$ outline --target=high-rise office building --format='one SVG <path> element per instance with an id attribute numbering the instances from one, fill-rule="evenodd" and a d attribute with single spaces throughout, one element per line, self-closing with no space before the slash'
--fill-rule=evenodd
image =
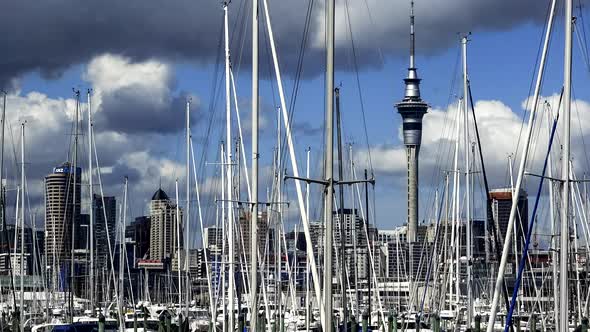
<path id="1" fill-rule="evenodd" d="M 48 265 L 53 266 L 60 263 L 70 253 L 72 237 L 71 232 L 73 223 L 78 225 L 80 220 L 80 190 L 81 170 L 78 166 L 75 172 L 71 164 L 66 162 L 60 166 L 54 168 L 52 173 L 45 177 L 45 206 L 46 210 L 45 219 L 45 250 Z"/>
<path id="2" fill-rule="evenodd" d="M 99 269 L 107 267 L 109 263 L 109 241 L 112 248 L 115 246 L 115 238 L 116 232 L 115 228 L 116 224 L 116 211 L 117 207 L 116 198 L 112 196 L 107 196 L 93 195 L 94 227 L 95 232 L 94 239 L 95 245 L 96 265 Z"/>
<path id="3" fill-rule="evenodd" d="M 172 202 L 164 191 L 160 188 L 153 194 L 150 204 L 150 259 L 155 260 L 162 260 L 172 258 L 182 246 L 183 238 L 182 225 L 179 230 L 180 236 L 178 240 L 177 227 L 177 206 Z M 179 218 L 181 226 L 182 224 L 182 210 L 178 209 L 180 212 Z"/>
<path id="4" fill-rule="evenodd" d="M 130 225 L 126 226 L 126 238 L 131 240 L 133 245 L 133 256 L 137 259 L 147 259 L 147 254 L 149 250 L 150 232 L 150 218 L 146 216 L 142 216 L 140 217 L 136 217 L 134 221 Z M 132 265 L 135 266 L 135 260 Z"/>
<path id="5" fill-rule="evenodd" d="M 223 247 L 224 240 L 227 243 L 226 237 L 225 237 L 221 228 L 214 226 L 209 226 L 204 229 L 203 233 L 204 245 L 208 252 L 208 256 L 214 256 L 221 255 Z"/>
<path id="6" fill-rule="evenodd" d="M 274 230 L 269 227 L 268 220 L 266 212 L 259 212 L 258 219 L 258 247 L 260 251 L 265 252 L 272 253 L 274 250 L 273 244 L 276 242 L 274 236 Z M 240 226 L 241 236 L 243 239 L 243 248 L 241 241 L 238 241 L 237 246 L 239 248 L 236 253 L 243 253 L 247 262 L 250 262 L 251 250 L 251 223 L 250 212 L 245 212 L 240 214 Z M 268 241 L 268 249 L 266 249 Z"/>
<path id="7" fill-rule="evenodd" d="M 80 214 L 80 221 L 76 228 L 76 233 L 74 241 L 74 248 L 77 250 L 82 250 L 79 252 L 85 252 L 83 253 L 89 252 L 89 248 L 90 228 L 89 230 L 90 219 L 88 214 Z"/>
<path id="8" fill-rule="evenodd" d="M 335 229 L 334 238 L 335 248 L 333 262 L 339 261 L 342 262 L 340 257 L 342 253 L 342 243 L 344 243 L 346 269 L 349 280 L 353 280 L 356 271 L 361 273 L 360 277 L 365 277 L 364 272 L 367 266 L 364 266 L 359 270 L 358 266 L 359 262 L 358 256 L 362 255 L 367 256 L 368 239 L 374 239 L 374 232 L 372 227 L 365 229 L 366 225 L 359 212 L 355 209 L 344 208 L 333 212 L 335 223 Z M 335 272 L 342 267 L 335 267 L 334 268 Z M 345 237 L 342 239 L 342 234 Z M 338 259 L 335 258 L 338 254 Z M 340 221 L 342 217 L 343 222 Z"/>
<path id="9" fill-rule="evenodd" d="M 206 258 L 205 255 L 206 251 L 202 247 L 197 249 L 190 249 L 189 254 L 189 267 L 191 276 L 196 279 L 205 279 L 207 276 Z"/>
<path id="10" fill-rule="evenodd" d="M 492 201 L 488 217 L 488 222 L 491 226 L 493 224 L 499 232 L 500 249 L 503 248 L 505 238 L 508 226 L 513 197 L 511 188 L 503 188 L 491 190 L 489 194 Z M 513 229 L 513 234 L 516 234 L 516 247 L 519 253 L 521 253 L 528 227 L 528 197 L 526 191 L 521 190 L 519 194 L 518 199 L 515 223 L 515 229 Z M 510 248 L 510 258 L 514 257 L 514 243 Z"/>
<path id="11" fill-rule="evenodd" d="M 23 262 L 23 274 L 26 275 L 35 270 L 39 271 L 40 266 L 39 261 L 36 268 L 32 267 L 34 263 L 32 258 L 36 255 L 40 258 L 42 255 L 43 237 L 37 238 L 39 235 L 39 231 L 34 231 L 31 227 L 25 226 L 23 234 L 19 226 L 18 230 L 14 224 L 8 224 L 3 232 L 6 233 L 0 233 L 0 248 L 2 248 L 2 252 L 0 254 L 0 275 L 8 275 L 10 270 L 9 259 L 12 265 L 12 268 L 15 274 L 20 274 L 21 259 Z M 20 244 L 21 236 L 24 236 L 24 250 L 22 254 Z M 15 248 L 15 238 L 17 242 L 17 244 Z"/>
<path id="12" fill-rule="evenodd" d="M 344 235 L 344 243 L 345 247 L 359 246 L 366 247 L 367 242 L 367 238 L 364 227 L 364 223 L 356 209 L 345 209 L 344 210 L 340 209 L 334 212 L 335 228 L 334 241 L 339 247 L 342 241 L 341 238 L 342 234 L 341 227 L 343 227 Z M 340 220 L 343 215 L 343 224 Z"/>
<path id="13" fill-rule="evenodd" d="M 424 260 L 431 254 L 432 244 L 428 237 L 428 226 L 421 225 L 417 227 L 415 235 L 417 242 L 407 243 L 407 227 L 399 227 L 394 230 L 379 230 L 377 233 L 377 243 L 374 247 L 382 246 L 386 253 L 387 266 L 382 268 L 386 271 L 387 277 L 394 281 L 398 281 L 400 273 L 407 273 L 412 275 L 413 280 L 423 281 L 426 276 L 427 270 Z"/>
<path id="14" fill-rule="evenodd" d="M 309 230 L 314 254 L 316 258 L 316 262 L 321 262 L 323 257 L 324 239 L 324 226 L 323 222 L 315 221 L 310 221 L 309 226 Z"/>

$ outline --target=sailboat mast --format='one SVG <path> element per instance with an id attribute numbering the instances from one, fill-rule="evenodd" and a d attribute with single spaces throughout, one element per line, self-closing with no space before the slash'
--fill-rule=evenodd
<path id="1" fill-rule="evenodd" d="M 221 303 L 223 320 L 222 325 L 222 331 L 227 332 L 227 322 L 226 291 L 225 287 L 226 281 L 227 261 L 226 254 L 227 256 L 226 245 L 227 241 L 222 236 L 222 244 L 221 267 Z M 222 189 L 221 192 L 221 222 L 222 234 L 227 234 L 226 215 L 226 208 L 225 210 L 226 203 L 225 196 L 226 194 L 224 189 L 223 191 L 223 186 L 225 183 L 225 165 L 224 167 L 225 159 L 225 147 L 223 141 L 220 148 L 220 156 L 221 164 L 220 162 L 221 184 Z"/>
<path id="2" fill-rule="evenodd" d="M 333 149 L 334 139 L 333 135 L 334 111 L 334 73 L 335 21 L 335 0 L 327 0 L 325 20 L 326 26 L 326 64 L 325 87 L 325 157 L 324 172 L 327 185 L 325 189 L 324 214 L 324 287 L 323 302 L 324 300 L 324 320 L 323 329 L 326 331 L 333 329 L 333 316 L 332 303 L 333 299 L 332 290 L 333 263 L 332 259 L 333 251 L 333 161 L 333 157 L 334 153 Z"/>
<path id="3" fill-rule="evenodd" d="M 309 284 L 310 280 L 309 276 L 310 272 L 310 259 L 306 256 L 306 288 L 306 294 L 305 301 L 306 311 L 305 309 L 306 315 L 305 322 L 306 332 L 310 331 L 309 325 L 310 323 L 310 289 Z M 309 146 L 306 152 L 306 178 L 310 179 L 310 153 L 311 149 Z M 310 187 L 309 183 L 306 183 L 306 189 L 305 196 L 306 204 L 305 202 L 306 215 L 309 216 L 309 191 Z M 296 238 L 296 244 L 298 239 L 298 235 Z"/>
<path id="4" fill-rule="evenodd" d="M 91 94 L 91 89 L 88 89 L 87 93 L 88 111 L 88 154 L 89 168 L 88 172 L 89 182 L 89 190 L 90 210 L 89 212 L 90 254 L 90 308 L 92 311 L 92 315 L 94 315 L 95 287 L 94 250 L 94 210 L 93 187 L 93 174 L 92 142 L 93 138 L 92 121 Z"/>
<path id="5" fill-rule="evenodd" d="M 24 227 L 25 205 L 25 163 L 24 165 L 25 157 L 25 121 L 21 125 L 21 190 L 20 223 L 21 221 L 20 256 L 20 310 L 19 308 L 20 316 L 20 328 L 21 332 L 24 332 L 24 277 Z"/>
<path id="6" fill-rule="evenodd" d="M 459 274 L 460 270 L 459 253 L 459 217 L 458 219 L 459 212 L 460 182 L 458 170 L 460 124 L 460 120 L 462 100 L 460 98 L 457 104 L 457 110 L 455 128 L 455 143 L 454 152 L 453 175 L 453 193 L 454 195 L 452 205 L 453 221 L 453 225 L 451 238 L 452 246 L 455 252 L 455 258 L 451 260 L 451 269 L 454 262 L 455 272 L 455 277 L 450 279 L 449 288 L 451 295 L 452 293 L 452 280 L 455 279 L 455 291 L 454 289 L 456 310 L 457 315 L 459 306 L 458 303 L 460 299 L 460 281 Z"/>
<path id="7" fill-rule="evenodd" d="M 251 112 L 252 116 L 251 120 L 252 126 L 252 164 L 251 203 L 252 209 L 250 217 L 251 240 L 250 255 L 251 262 L 250 273 L 250 306 L 251 310 L 250 319 L 250 331 L 257 331 L 258 305 L 258 197 L 259 153 L 259 71 L 258 67 L 259 63 L 259 43 L 258 0 L 252 0 L 252 99 Z"/>
<path id="8" fill-rule="evenodd" d="M 2 202 L 1 202 L 4 207 L 4 197 L 3 190 L 4 186 L 3 179 L 4 171 L 3 173 L 4 155 L 4 143 L 5 123 L 6 105 L 7 93 L 1 89 L 0 91 L 3 95 L 3 101 L 2 116 L 1 120 L 2 124 L 2 128 L 0 140 L 0 188 L 2 188 L 2 197 L 1 195 Z M 4 222 L 5 220 L 4 211 L 2 211 L 2 226 L 4 232 Z"/>
<path id="9" fill-rule="evenodd" d="M 186 229 L 184 230 L 185 238 L 186 239 L 184 244 L 185 248 L 185 257 L 184 262 L 186 285 L 186 293 L 187 293 L 185 301 L 187 320 L 189 310 L 191 294 L 190 267 L 190 246 L 189 248 L 190 240 L 190 142 L 191 138 L 190 123 L 190 108 L 191 100 L 189 99 L 186 103 L 186 175 L 186 194 L 185 221 Z"/>
<path id="10" fill-rule="evenodd" d="M 339 199 L 340 211 L 339 215 L 340 223 L 340 236 L 341 262 L 342 284 L 342 293 L 343 321 L 344 326 L 346 327 L 347 321 L 347 298 L 346 281 L 347 277 L 346 264 L 345 231 L 344 195 L 344 188 L 339 185 Z M 338 161 L 338 170 L 339 180 L 342 181 L 344 177 L 343 172 L 343 161 L 341 119 L 340 102 L 340 92 L 339 88 L 335 88 L 336 110 L 337 139 Z M 353 219 L 352 221 L 353 227 L 356 227 Z"/>
<path id="11" fill-rule="evenodd" d="M 230 81 L 230 59 L 229 38 L 228 15 L 228 2 L 223 5 L 224 13 L 225 57 L 225 82 L 226 114 L 226 161 L 225 159 L 227 176 L 226 180 L 227 200 L 228 242 L 229 247 L 228 249 L 229 257 L 228 261 L 229 265 L 229 280 L 228 284 L 229 316 L 228 322 L 230 332 L 235 328 L 234 318 L 235 320 L 234 311 L 235 271 L 234 259 L 235 261 L 234 229 L 232 196 L 232 161 L 231 136 Z"/>
<path id="12" fill-rule="evenodd" d="M 277 83 L 278 91 L 285 130 L 286 139 L 290 157 L 293 174 L 293 178 L 299 178 L 299 173 L 293 140 L 291 127 L 286 104 L 277 53 L 276 47 L 274 41 L 273 32 L 271 24 L 267 1 L 263 0 L 262 2 L 264 10 L 266 25 L 269 37 L 270 47 L 274 66 L 274 70 Z M 318 302 L 322 325 L 325 321 L 324 316 L 325 312 L 321 292 L 320 279 L 314 255 L 312 251 L 313 247 L 311 238 L 308 215 L 306 214 L 302 188 L 300 181 L 295 181 L 295 186 L 299 210 L 303 220 L 307 250 L 310 258 L 312 278 L 314 287 L 315 297 Z"/>
<path id="13" fill-rule="evenodd" d="M 572 0 L 565 0 L 565 37 L 564 60 L 564 121 L 564 138 L 562 164 L 562 203 L 561 210 L 560 253 L 560 313 L 559 330 L 566 332 L 569 328 L 568 276 L 568 252 L 569 230 L 569 216 L 570 164 L 570 145 L 571 107 L 571 83 L 572 79 L 571 75 L 572 65 Z"/>
<path id="14" fill-rule="evenodd" d="M 70 173 L 73 178 L 72 210 L 71 221 L 71 235 L 70 240 L 71 244 L 70 263 L 69 301 L 70 317 L 70 323 L 73 323 L 73 312 L 74 306 L 73 299 L 74 269 L 75 265 L 74 264 L 75 242 L 74 242 L 76 227 L 76 198 L 77 176 L 78 175 L 77 168 L 78 137 L 79 117 L 80 93 L 78 89 L 74 92 L 76 97 L 75 118 L 74 147 L 72 169 Z"/>
<path id="15" fill-rule="evenodd" d="M 516 185 L 512 197 L 512 204 L 504 242 L 502 255 L 496 278 L 493 297 L 487 327 L 487 332 L 492 332 L 497 312 L 500 294 L 504 285 L 504 274 L 508 258 L 512 229 L 514 226 L 516 216 L 518 201 L 522 180 L 527 163 L 535 116 L 537 109 L 541 85 L 543 81 L 547 52 L 551 34 L 553 21 L 555 10 L 555 0 L 553 0 L 551 10 L 546 27 L 543 45 L 532 101 L 533 102 L 529 116 L 525 139 L 525 143 L 521 157 Z M 571 16 L 571 7 L 570 9 L 570 18 Z M 571 4 L 571 0 L 567 0 Z M 570 37 L 570 45 L 571 43 L 571 35 Z M 567 331 L 567 328 L 562 330 Z"/>
<path id="16" fill-rule="evenodd" d="M 365 188 L 365 231 L 367 235 L 368 239 L 367 246 L 367 283 L 368 291 L 367 293 L 368 297 L 367 310 L 369 317 L 369 325 L 371 321 L 372 310 L 371 312 L 371 281 L 372 283 L 371 274 L 371 263 L 370 261 L 372 248 L 372 235 L 369 231 L 369 205 L 368 182 L 368 174 L 367 169 L 364 170 Z M 398 288 L 399 286 L 399 264 L 396 264 L 398 268 Z M 399 251 L 396 250 L 396 256 Z M 399 294 L 399 287 L 398 292 Z"/>
<path id="17" fill-rule="evenodd" d="M 125 328 L 124 323 L 124 275 L 125 267 L 124 269 L 125 241 L 125 232 L 126 216 L 127 206 L 128 184 L 128 179 L 125 175 L 124 182 L 124 188 L 123 209 L 121 214 L 122 220 L 119 227 L 119 240 L 120 244 L 119 261 L 119 289 L 118 293 L 120 322 L 120 328 L 121 332 L 123 332 Z"/>
<path id="18" fill-rule="evenodd" d="M 177 250 L 171 254 L 176 257 L 177 262 L 178 276 L 178 301 L 179 309 L 182 310 L 182 292 L 181 259 L 181 248 L 180 243 L 181 237 L 180 228 L 181 224 L 180 215 L 179 199 L 179 195 L 178 178 L 175 182 L 176 206 L 176 215 L 175 222 L 176 224 L 174 228 L 176 229 L 176 246 L 172 246 Z M 171 234 L 173 236 L 175 235 Z"/>
<path id="19" fill-rule="evenodd" d="M 0 197 L 1 219 L 0 221 L 2 229 L 2 234 L 4 242 L 8 244 L 8 239 L 6 227 L 6 215 L 5 192 L 4 182 L 3 178 L 4 152 L 4 147 L 6 111 L 6 106 L 7 92 L 0 90 L 3 94 L 2 122 L 2 128 L 0 140 Z M 7 249 L 8 261 L 8 265 L 10 276 L 10 282 L 11 290 L 13 298 L 13 306 L 16 307 L 16 301 L 14 281 L 14 274 L 11 262 L 10 255 L 10 248 L 8 245 Z"/>
<path id="20" fill-rule="evenodd" d="M 282 267 L 282 263 L 281 244 L 283 219 L 282 218 L 282 201 L 282 180 L 281 145 L 281 107 L 277 107 L 277 186 L 277 191 L 276 198 L 279 203 L 277 207 L 277 215 L 276 230 L 275 232 L 277 236 L 276 243 L 278 244 L 275 248 L 277 256 L 276 257 L 276 276 L 277 286 L 274 291 L 277 295 L 276 301 L 278 317 L 277 326 L 281 327 L 284 321 L 282 302 L 282 275 L 281 271 Z M 287 268 L 288 266 L 288 258 L 287 260 Z"/>
<path id="21" fill-rule="evenodd" d="M 555 203 L 554 182 L 551 181 L 548 188 L 549 196 L 549 210 L 550 220 L 551 240 L 550 245 L 553 250 L 551 251 L 553 288 L 555 290 L 559 289 L 558 273 L 557 269 L 558 255 L 557 250 L 556 227 Z M 559 323 L 559 299 L 557 296 L 553 296 L 554 312 L 553 310 L 555 324 Z M 548 133 L 551 134 L 554 118 L 552 112 L 551 107 L 547 107 L 547 119 Z M 553 167 L 551 151 L 547 156 L 547 162 L 548 166 L 547 170 L 549 178 L 553 178 Z"/>
<path id="22" fill-rule="evenodd" d="M 470 327 L 472 322 L 473 315 L 472 270 L 471 260 L 472 258 L 472 248 L 471 244 L 472 238 L 472 229 L 470 209 L 470 177 L 469 138 L 469 125 L 468 117 L 469 111 L 468 100 L 468 87 L 467 64 L 467 36 L 463 36 L 461 41 L 463 57 L 463 84 L 464 96 L 463 100 L 464 122 L 464 144 L 465 154 L 466 204 L 466 245 L 467 267 L 467 280 L 466 284 L 467 288 L 467 326 Z"/>

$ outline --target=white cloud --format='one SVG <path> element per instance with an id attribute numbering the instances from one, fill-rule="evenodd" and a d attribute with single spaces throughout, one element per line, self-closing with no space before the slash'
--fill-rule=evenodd
<path id="1" fill-rule="evenodd" d="M 488 170 L 502 167 L 506 165 L 506 157 L 513 152 L 520 128 L 521 119 L 506 105 L 500 101 L 494 100 L 484 100 L 476 102 L 475 107 L 484 152 L 484 156 Z M 455 135 L 455 131 L 457 127 L 457 104 L 455 103 L 446 110 L 430 109 L 423 119 L 422 143 L 420 153 L 420 168 L 422 180 L 430 177 L 434 169 L 447 170 L 452 169 Z M 376 171 L 387 175 L 406 176 L 406 160 L 405 148 L 401 145 L 396 146 L 380 145 L 372 148 L 371 154 L 373 167 Z M 365 151 L 360 151 L 356 158 L 361 162 L 366 161 L 368 157 Z M 470 141 L 474 142 L 476 138 L 472 127 L 470 131 Z M 463 133 L 461 130 L 460 135 L 461 149 L 463 149 Z M 401 141 L 401 124 L 398 128 L 398 134 Z M 463 119 L 462 114 L 458 125 L 462 125 Z M 461 154 L 460 163 L 463 162 L 463 154 Z M 469 122 L 472 126 L 471 114 Z"/>
<path id="2" fill-rule="evenodd" d="M 515 172 L 517 171 L 521 152 L 524 144 L 526 125 L 517 113 L 500 100 L 481 100 L 475 103 L 475 108 L 482 144 L 484 159 L 489 182 L 493 188 L 509 185 L 507 156 L 515 153 L 518 144 L 519 151 L 513 159 Z M 442 183 L 443 172 L 453 169 L 455 135 L 457 107 L 456 103 L 445 110 L 431 109 L 425 116 L 423 122 L 423 134 L 420 158 L 421 210 L 425 210 L 431 207 L 426 206 L 434 187 Z M 378 197 L 382 204 L 390 205 L 383 210 L 391 210 L 391 205 L 402 207 L 405 203 L 406 168 L 405 149 L 401 144 L 396 146 L 390 145 L 373 145 L 371 153 L 373 167 L 377 174 L 377 189 L 386 194 Z M 574 169 L 579 177 L 581 173 L 588 170 L 587 149 L 583 144 L 583 138 L 590 136 L 590 103 L 582 100 L 574 100 L 572 104 L 572 153 Z M 546 116 L 547 108 L 542 105 L 546 99 L 550 102 L 555 113 L 559 98 L 558 94 L 547 97 L 541 97 L 541 103 L 530 149 L 530 158 L 525 170 L 537 174 L 541 172 L 548 144 L 549 132 Z M 556 138 L 552 148 L 554 174 L 560 174 L 560 159 L 563 130 L 563 116 L 561 116 Z M 534 195 L 538 181 L 529 177 L 525 181 L 529 194 Z M 358 151 L 355 157 L 359 163 L 364 163 L 368 156 L 366 151 Z M 475 135 L 470 114 L 470 141 L 475 142 Z M 459 154 L 459 168 L 464 170 L 464 153 Z M 480 170 L 479 156 L 476 151 L 475 157 L 477 169 Z M 463 131 L 460 135 L 461 149 L 463 151 Z M 394 194 L 399 199 L 392 199 Z M 524 100 L 523 107 L 528 104 Z M 401 124 L 398 129 L 401 134 Z"/>
<path id="3" fill-rule="evenodd" d="M 173 75 L 171 67 L 167 64 L 158 60 L 150 60 L 142 62 L 132 62 L 130 59 L 123 56 L 111 54 L 104 54 L 94 58 L 88 63 L 86 72 L 83 77 L 90 82 L 96 90 L 108 93 L 122 88 L 135 87 L 147 87 L 157 92 L 167 92 L 170 84 L 173 80 Z"/>
<path id="4" fill-rule="evenodd" d="M 175 91 L 176 80 L 172 66 L 165 62 L 151 59 L 141 62 L 134 62 L 130 58 L 118 55 L 104 54 L 91 59 L 83 76 L 93 87 L 93 110 L 95 114 L 95 123 L 99 126 L 123 133 L 157 132 L 164 133 L 171 133 L 184 127 L 184 113 L 186 101 L 192 99 L 193 120 L 197 120 L 201 117 L 196 116 L 200 108 L 199 97 L 184 91 L 179 92 Z"/>
<path id="5" fill-rule="evenodd" d="M 43 207 L 43 178 L 56 166 L 68 160 L 72 142 L 72 133 L 76 103 L 73 98 L 52 98 L 40 92 L 31 92 L 24 95 L 17 91 L 7 96 L 7 130 L 5 167 L 9 170 L 5 174 L 12 189 L 19 183 L 20 173 L 16 160 L 20 160 L 20 123 L 26 120 L 26 170 L 28 185 L 28 193 L 35 210 Z M 149 198 L 161 179 L 162 183 L 168 185 L 178 177 L 183 182 L 184 172 L 180 171 L 184 166 L 159 152 L 163 133 L 146 131 L 141 132 L 120 130 L 95 123 L 95 139 L 105 192 L 108 195 L 120 195 L 122 191 L 123 176 L 129 175 L 131 194 L 140 199 Z M 104 99 L 118 95 L 122 91 L 140 91 L 150 99 L 148 103 L 162 103 L 162 108 L 153 110 L 166 110 L 165 104 L 172 101 L 174 78 L 173 72 L 167 64 L 153 60 L 136 63 L 127 58 L 107 54 L 93 59 L 89 64 L 84 76 L 94 90 L 93 101 L 93 109 L 97 115 L 104 112 Z M 86 136 L 81 136 L 79 140 L 79 165 L 86 171 L 88 149 Z M 168 135 L 175 136 L 181 127 L 170 128 Z M 81 114 L 86 115 L 86 101 L 83 96 Z M 175 113 L 166 116 L 184 115 L 184 106 Z M 81 134 L 86 135 L 86 123 L 81 122 Z M 198 111 L 199 100 L 193 95 L 193 104 Z M 146 113 L 146 119 L 136 119 L 137 122 L 149 122 L 149 117 Z M 178 123 L 184 123 L 184 116 L 179 116 Z M 135 124 L 120 123 L 122 126 Z"/>

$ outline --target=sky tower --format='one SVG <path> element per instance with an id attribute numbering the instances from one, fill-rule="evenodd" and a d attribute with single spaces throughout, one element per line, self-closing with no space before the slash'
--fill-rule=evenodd
<path id="1" fill-rule="evenodd" d="M 422 118 L 427 111 L 428 105 L 421 99 L 419 86 L 421 81 L 418 77 L 414 59 L 415 51 L 414 16 L 414 2 L 411 0 L 410 23 L 410 62 L 408 70 L 408 76 L 404 79 L 405 85 L 405 94 L 403 100 L 396 104 L 397 109 L 403 120 L 403 130 L 404 144 L 406 149 L 408 182 L 407 180 L 407 214 L 408 218 L 407 239 L 409 243 L 416 242 L 417 238 L 418 218 L 418 160 L 421 142 L 422 130 Z"/>

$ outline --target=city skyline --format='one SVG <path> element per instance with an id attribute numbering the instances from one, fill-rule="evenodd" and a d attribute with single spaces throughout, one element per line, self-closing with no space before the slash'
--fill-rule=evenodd
<path id="1" fill-rule="evenodd" d="M 169 330 L 187 331 L 354 330 L 494 331 L 516 329 L 587 330 L 590 301 L 590 232 L 588 192 L 590 119 L 590 34 L 590 7 L 582 0 L 399 0 L 253 1 L 171 0 L 164 5 L 147 1 L 125 1 L 36 3 L 25 0 L 6 4 L 0 14 L 0 98 L 2 134 L 0 164 L 0 291 L 4 323 L 12 329 L 67 328 Z"/>
<path id="2" fill-rule="evenodd" d="M 158 50 L 141 50 L 142 56 L 126 54 L 116 47 L 106 47 L 63 65 L 54 77 L 29 69 L 8 76 L 20 78 L 16 89 L 10 90 L 7 105 L 10 126 L 26 120 L 32 136 L 27 147 L 27 176 L 33 211 L 42 214 L 41 180 L 48 168 L 68 159 L 74 104 L 70 91 L 72 86 L 78 87 L 84 96 L 87 86 L 94 90 L 95 126 L 99 161 L 104 171 L 105 193 L 122 199 L 123 176 L 129 176 L 131 202 L 129 217 L 148 215 L 150 194 L 160 182 L 166 192 L 173 192 L 176 178 L 183 180 L 182 168 L 184 160 L 182 143 L 184 100 L 193 97 L 192 124 L 204 209 L 212 209 L 218 175 L 215 167 L 205 164 L 216 162 L 221 136 L 217 131 L 205 141 L 206 119 L 215 111 L 219 115 L 219 100 L 208 97 L 214 69 L 212 46 L 204 42 L 208 46 L 203 61 L 177 60 L 166 55 L 148 55 Z M 443 175 L 437 163 L 437 150 L 444 138 L 439 137 L 445 122 L 455 109 L 449 93 L 458 89 L 450 84 L 457 73 L 452 72 L 459 46 L 458 31 L 472 31 L 469 43 L 469 65 L 476 111 L 480 116 L 484 154 L 493 188 L 509 185 L 507 158 L 514 150 L 519 137 L 537 44 L 540 39 L 544 11 L 526 4 L 513 4 L 508 1 L 493 4 L 510 13 L 499 27 L 486 20 L 478 23 L 462 19 L 455 22 L 457 31 L 437 30 L 448 22 L 434 18 L 426 0 L 416 2 L 416 63 L 422 79 L 422 95 L 431 103 L 429 112 L 424 118 L 424 134 L 420 166 L 421 180 L 419 222 L 431 216 L 435 187 L 440 186 Z M 385 30 L 390 34 L 379 45 L 367 44 L 357 45 L 360 52 L 383 51 L 383 61 L 369 55 L 359 69 L 369 140 L 364 137 L 354 70 L 341 63 L 337 70 L 337 79 L 343 82 L 342 93 L 345 139 L 352 143 L 359 173 L 368 163 L 367 143 L 371 147 L 371 162 L 376 178 L 376 220 L 379 226 L 392 228 L 406 221 L 400 212 L 405 206 L 405 157 L 400 132 L 401 123 L 391 104 L 400 99 L 407 67 L 408 25 L 409 2 L 398 2 L 400 19 L 392 23 L 379 15 L 373 23 L 394 24 L 376 34 L 382 39 Z M 296 112 L 294 126 L 301 173 L 307 146 L 312 146 L 312 165 L 321 165 L 321 125 L 316 118 L 322 104 L 320 72 L 312 65 L 319 47 L 314 42 L 304 66 L 310 70 L 303 80 Z M 270 174 L 275 117 L 270 68 L 264 67 L 262 99 L 264 148 L 260 158 L 266 175 Z M 246 146 L 249 150 L 248 121 L 249 81 L 241 78 L 247 70 L 247 58 L 243 58 L 236 79 Z M 582 172 L 588 168 L 582 140 L 590 131 L 590 125 L 583 120 L 574 134 L 576 168 Z M 550 61 L 544 95 L 555 105 L 560 82 L 559 61 Z M 585 89 L 576 89 L 577 107 L 581 119 L 590 110 L 589 97 Z M 340 35 L 337 58 L 347 59 L 350 49 L 345 35 Z M 293 85 L 291 61 L 285 60 L 287 87 Z M 482 15 L 491 5 L 488 1 L 472 8 L 474 15 Z M 513 75 L 508 82 L 501 70 L 489 70 L 501 66 Z M 278 49 L 289 60 L 291 44 Z M 584 82 L 583 70 L 573 74 L 575 82 Z M 16 177 L 16 170 L 8 165 L 9 183 Z M 230 20 L 235 23 L 237 10 L 230 6 Z M 549 55 L 559 59 L 560 49 L 552 48 Z M 41 142 L 60 142 L 49 150 Z M 575 54 L 575 65 L 582 66 L 583 59 Z M 262 188 L 269 187 L 270 179 L 266 176 Z M 370 10 L 375 11 L 377 3 L 369 3 Z M 433 42 L 435 36 L 443 36 L 440 42 Z M 197 245 L 199 233 L 191 241 Z M 553 42 L 558 45 L 561 37 L 557 36 Z M 82 211 L 89 208 L 82 202 Z M 238 53 L 233 43 L 231 51 Z M 207 19 L 208 26 L 216 26 Z M 375 85 L 368 89 L 369 81 Z"/>

